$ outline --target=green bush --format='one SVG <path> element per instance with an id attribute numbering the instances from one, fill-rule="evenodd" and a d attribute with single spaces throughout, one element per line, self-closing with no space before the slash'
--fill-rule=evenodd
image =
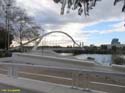
<path id="1" fill-rule="evenodd" d="M 113 63 L 119 65 L 124 65 L 125 63 L 125 59 L 119 56 L 115 56 L 114 58 L 113 56 Z"/>

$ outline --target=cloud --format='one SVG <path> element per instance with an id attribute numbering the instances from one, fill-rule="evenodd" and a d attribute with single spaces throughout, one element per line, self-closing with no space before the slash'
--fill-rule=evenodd
<path id="1" fill-rule="evenodd" d="M 77 15 L 77 11 L 71 11 L 70 14 L 60 15 L 61 4 L 56 4 L 52 1 L 54 0 L 17 0 L 17 5 L 22 7 L 26 9 L 28 14 L 31 16 L 35 17 L 36 21 L 41 24 L 42 27 L 47 31 L 53 31 L 57 30 L 66 32 L 71 35 L 75 39 L 78 41 L 85 41 L 87 44 L 87 41 L 91 35 L 93 33 L 106 34 L 114 32 L 123 32 L 123 25 L 121 29 L 121 24 L 123 23 L 117 24 L 112 26 L 112 29 L 105 31 L 101 31 L 101 32 L 97 30 L 91 31 L 86 31 L 82 30 L 83 28 L 106 21 L 108 21 L 107 22 L 112 20 L 113 21 L 118 20 L 123 18 L 123 13 L 121 13 L 122 5 L 123 5 L 122 2 L 117 4 L 118 5 L 114 6 L 113 5 L 114 0 L 102 0 L 102 1 L 97 3 L 97 4 L 94 8 L 94 9 L 90 11 L 90 16 L 85 17 L 84 15 L 80 16 Z"/>
<path id="2" fill-rule="evenodd" d="M 81 23 L 86 23 L 90 22 L 103 20 L 112 18 L 116 18 L 122 16 L 121 10 L 122 6 L 122 3 L 120 3 L 116 6 L 113 6 L 113 4 L 114 0 L 102 0 L 102 1 L 97 3 L 96 7 L 94 7 L 94 9 L 90 11 L 90 16 L 86 17 L 84 15 L 80 16 L 77 15 L 77 11 L 73 11 L 69 14 L 66 14 L 62 16 L 60 14 L 60 10 L 61 6 L 57 4 L 54 3 L 53 0 L 17 0 L 18 4 L 22 6 L 24 6 L 25 9 L 27 9 L 28 13 L 34 15 L 32 16 L 36 17 L 37 21 L 41 22 L 43 24 L 55 24 L 60 23 L 58 24 L 74 23 L 74 22 Z"/>
<path id="3" fill-rule="evenodd" d="M 104 30 L 102 29 L 102 30 L 96 30 L 94 29 L 94 30 L 86 30 L 84 32 L 88 33 L 89 34 L 97 33 L 97 34 L 110 34 L 111 33 L 119 32 L 120 33 L 120 32 L 125 32 L 124 28 L 125 29 L 125 27 L 124 27 L 124 22 L 121 22 L 121 21 L 117 23 L 113 24 L 107 25 L 110 26 L 110 29 L 107 29 L 105 28 Z M 90 28 L 91 26 L 89 26 Z M 106 27 L 106 26 L 105 26 Z M 105 29 L 106 29 L 106 30 Z"/>

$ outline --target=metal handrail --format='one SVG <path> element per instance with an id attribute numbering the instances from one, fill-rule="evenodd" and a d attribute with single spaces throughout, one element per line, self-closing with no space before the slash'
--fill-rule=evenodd
<path id="1" fill-rule="evenodd" d="M 114 72 L 110 71 L 110 72 L 103 71 L 87 70 L 85 69 L 71 68 L 60 67 L 52 66 L 36 65 L 32 64 L 27 64 L 13 63 L 15 62 L 10 63 L 6 63 L 0 62 L 0 65 L 7 66 L 8 66 L 8 76 L 13 78 L 17 78 L 18 76 L 18 70 L 19 72 L 18 68 L 23 67 L 30 67 L 37 68 L 41 68 L 45 70 L 51 70 L 49 71 L 55 70 L 60 71 L 64 71 L 72 74 L 71 78 L 72 82 L 71 86 L 72 88 L 81 89 L 80 84 L 81 81 L 79 80 L 81 75 L 85 75 L 86 82 L 85 84 L 86 88 L 84 88 L 82 87 L 83 90 L 91 91 L 91 86 L 88 85 L 92 82 L 90 81 L 89 80 L 89 75 L 93 75 L 97 76 L 95 75 L 99 76 L 98 75 L 106 77 L 111 76 L 114 78 L 114 77 L 118 77 L 123 78 L 125 77 L 125 73 L 121 72 Z M 124 85 L 123 88 L 125 87 Z M 115 79 L 111 79 L 113 80 Z M 120 86 L 119 88 L 121 88 Z"/>
<path id="2" fill-rule="evenodd" d="M 97 74 L 102 75 L 112 76 L 121 77 L 125 77 L 125 73 L 121 72 L 113 72 L 109 71 L 111 72 L 102 71 L 88 70 L 84 69 L 72 68 L 67 68 L 63 67 L 51 66 L 37 65 L 31 64 L 26 64 L 12 63 L 0 63 L 0 65 L 5 65 L 17 67 L 29 67 L 40 68 L 54 70 L 63 71 L 74 72 L 78 72 L 86 74 L 86 73 L 89 74 L 95 74 L 99 75 Z"/>

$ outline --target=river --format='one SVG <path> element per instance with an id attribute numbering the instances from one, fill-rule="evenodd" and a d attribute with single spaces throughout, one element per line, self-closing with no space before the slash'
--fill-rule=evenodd
<path id="1" fill-rule="evenodd" d="M 94 58 L 96 63 L 101 65 L 108 66 L 112 63 L 112 55 L 110 54 L 105 55 L 107 54 L 80 54 L 82 55 L 73 56 L 78 59 L 87 60 L 88 57 Z M 61 55 L 66 56 L 72 56 L 72 54 L 70 53 L 61 53 Z"/>
<path id="2" fill-rule="evenodd" d="M 108 54 L 109 55 L 101 54 L 83 54 L 75 56 L 76 58 L 85 60 L 89 57 L 90 57 L 95 59 L 95 63 L 96 62 L 101 65 L 109 66 L 112 62 L 112 55 Z"/>
<path id="3" fill-rule="evenodd" d="M 112 55 L 110 54 L 82 54 L 80 55 L 74 56 L 75 58 L 83 60 L 87 60 L 88 57 L 93 58 L 94 58 L 94 61 L 98 64 L 105 66 L 108 66 L 112 64 L 113 60 L 112 59 Z M 73 54 L 71 53 L 61 53 L 61 55 L 66 56 L 73 56 Z M 123 58 L 125 58 L 125 55 L 122 55 Z"/>

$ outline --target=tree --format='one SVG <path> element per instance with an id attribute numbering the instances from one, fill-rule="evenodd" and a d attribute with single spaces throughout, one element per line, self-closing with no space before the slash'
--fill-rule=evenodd
<path id="1" fill-rule="evenodd" d="M 52 0 L 56 3 L 61 3 L 62 4 L 61 11 L 62 16 L 63 15 L 65 11 L 66 5 L 67 7 L 68 12 L 67 10 L 67 12 L 68 14 L 71 9 L 74 10 L 78 10 L 78 15 L 82 15 L 83 11 L 85 15 L 89 15 L 89 10 L 93 9 L 93 6 L 94 8 L 97 2 L 98 1 L 102 1 L 100 0 Z M 115 6 L 118 2 L 123 1 L 124 1 L 124 5 L 123 6 L 122 11 L 125 11 L 125 0 L 114 0 L 114 4 Z"/>
<path id="2" fill-rule="evenodd" d="M 10 30 L 12 34 L 13 33 L 15 40 L 20 43 L 20 46 L 22 46 L 22 42 L 25 40 L 28 40 L 34 37 L 37 37 L 39 35 L 39 31 L 41 28 L 34 22 L 33 18 L 29 17 L 26 12 L 26 11 L 19 7 L 15 6 L 16 4 L 15 5 L 15 0 L 1 0 L 0 3 L 1 3 L 0 6 L 1 10 L 0 13 L 3 15 L 0 15 L 0 18 L 1 16 L 4 21 L 6 19 L 10 21 L 8 22 L 4 22 L 5 27 L 10 29 L 9 30 L 9 32 Z M 9 15 L 8 17 L 5 15 Z M 10 25 L 9 26 L 9 27 L 6 26 Z M 6 30 L 8 31 L 8 29 Z M 7 14 L 8 13 L 10 14 Z M 7 23 L 9 24 L 6 24 Z"/>
<path id="3" fill-rule="evenodd" d="M 115 53 L 116 53 L 117 49 L 117 47 L 116 46 L 112 46 L 112 52 Z"/>
<path id="4" fill-rule="evenodd" d="M 61 13 L 63 15 L 65 11 L 65 7 L 68 6 L 67 8 L 68 8 L 67 14 L 68 12 L 69 14 L 70 9 L 74 10 L 78 10 L 78 15 L 82 15 L 83 11 L 85 15 L 89 15 L 89 10 L 93 9 L 93 8 L 96 4 L 97 1 L 102 1 L 100 0 L 52 0 L 56 3 L 61 3 L 62 4 Z"/>
<path id="5" fill-rule="evenodd" d="M 34 37 L 35 37 L 39 36 L 39 32 L 40 28 L 39 26 L 35 24 L 36 23 L 32 21 L 34 20 L 25 13 L 27 12 L 23 12 L 25 11 L 17 8 L 12 19 L 13 19 L 14 30 L 15 29 L 16 29 L 14 33 L 16 39 L 19 41 L 21 47 L 23 43 L 21 43 L 25 40 L 28 40 Z"/>
<path id="6" fill-rule="evenodd" d="M 107 45 L 101 45 L 101 49 L 103 50 L 107 50 L 108 49 Z"/>
<path id="7" fill-rule="evenodd" d="M 124 2 L 122 9 L 122 12 L 125 12 L 125 0 L 115 0 L 114 3 L 115 6 L 117 3 L 122 1 L 123 2 Z"/>
<path id="8" fill-rule="evenodd" d="M 8 41 L 8 37 L 7 37 L 8 32 L 4 28 L 0 27 L 0 49 L 5 49 L 8 48 L 12 44 L 12 41 L 14 39 L 12 34 L 9 34 L 9 44 L 8 44 L 8 42 L 5 41 L 6 40 Z M 9 45 L 9 46 L 8 45 Z"/>

